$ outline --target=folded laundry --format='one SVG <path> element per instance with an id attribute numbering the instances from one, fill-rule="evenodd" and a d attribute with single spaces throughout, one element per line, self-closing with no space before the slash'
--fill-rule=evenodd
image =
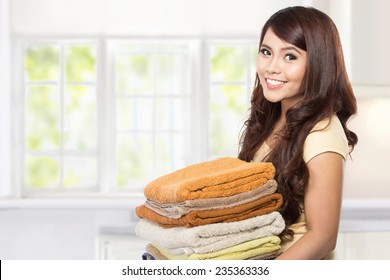
<path id="1" fill-rule="evenodd" d="M 282 249 L 278 249 L 280 250 L 273 251 L 269 253 L 266 253 L 255 256 L 246 259 L 249 260 L 272 260 L 279 256 L 282 253 Z"/>
<path id="2" fill-rule="evenodd" d="M 252 190 L 263 185 L 269 180 L 274 178 L 275 172 L 275 168 L 271 162 L 248 162 L 232 157 L 223 157 L 210 161 L 194 164 L 158 178 L 147 185 L 144 190 L 145 198 L 156 200 L 163 203 L 172 202 L 179 202 L 196 199 L 231 196 L 240 193 Z"/>
<path id="3" fill-rule="evenodd" d="M 184 255 L 175 255 L 165 251 L 155 244 L 151 244 L 164 256 L 170 260 L 213 260 L 243 260 L 257 256 L 258 257 L 261 255 L 279 251 L 281 247 L 280 245 L 281 239 L 277 236 L 269 236 L 249 241 L 230 247 L 217 251 L 209 253 L 201 254 L 192 254 L 188 256 Z"/>
<path id="4" fill-rule="evenodd" d="M 152 260 L 168 260 L 168 258 L 161 253 L 158 249 L 151 244 L 149 244 L 151 243 L 147 244 L 145 249 L 146 251 L 143 256 L 149 256 L 149 258 L 145 258 L 145 259 Z M 266 253 L 262 253 L 262 254 L 247 258 L 247 260 L 271 260 L 276 258 L 281 253 L 281 249 Z"/>
<path id="5" fill-rule="evenodd" d="M 174 218 L 178 218 L 191 212 L 191 211 L 204 210 L 218 209 L 227 208 L 247 203 L 260 198 L 271 194 L 276 192 L 277 188 L 277 182 L 273 179 L 269 180 L 263 185 L 247 192 L 240 193 L 230 196 L 211 198 L 188 200 L 182 202 L 170 203 L 161 203 L 158 201 L 150 199 L 146 199 L 145 205 L 146 207 L 163 216 Z"/>
<path id="6" fill-rule="evenodd" d="M 145 250 L 146 248 L 146 253 L 151 256 L 152 256 L 153 259 L 158 260 L 168 260 L 168 258 L 161 253 L 158 249 L 151 244 L 147 244 Z"/>
<path id="7" fill-rule="evenodd" d="M 135 231 L 136 235 L 158 245 L 162 249 L 170 253 L 178 255 L 189 255 L 195 253 L 207 253 L 220 250 L 248 241 L 264 237 L 275 235 L 279 235 L 285 228 L 285 224 L 284 220 L 279 212 L 275 211 L 271 213 L 235 222 L 210 224 L 189 228 L 180 227 L 170 228 L 163 228 L 157 224 L 149 221 L 145 219 L 141 219 L 137 225 Z"/>
<path id="8" fill-rule="evenodd" d="M 182 226 L 191 227 L 214 223 L 239 221 L 261 215 L 268 214 L 277 210 L 281 207 L 283 200 L 282 195 L 278 193 L 274 193 L 269 195 L 248 203 L 228 208 L 208 210 L 194 211 L 177 219 L 175 219 L 163 216 L 151 210 L 143 205 L 136 207 L 136 213 L 140 218 L 144 218 L 156 223 L 165 228 Z"/>

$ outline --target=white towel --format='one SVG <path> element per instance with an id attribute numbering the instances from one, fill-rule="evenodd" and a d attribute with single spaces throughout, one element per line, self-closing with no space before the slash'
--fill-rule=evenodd
<path id="1" fill-rule="evenodd" d="M 180 227 L 170 228 L 163 228 L 157 224 L 142 218 L 136 227 L 136 234 L 140 237 L 159 246 L 170 253 L 179 255 L 184 254 L 188 256 L 195 253 L 208 253 L 220 250 L 248 241 L 264 237 L 278 235 L 285 229 L 285 223 L 280 213 L 275 211 L 269 214 L 262 215 L 240 221 L 228 223 L 218 223 L 205 225 L 189 228 Z"/>

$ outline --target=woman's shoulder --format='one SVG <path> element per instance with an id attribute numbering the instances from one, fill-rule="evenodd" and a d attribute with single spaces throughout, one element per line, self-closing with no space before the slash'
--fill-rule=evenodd
<path id="1" fill-rule="evenodd" d="M 316 156 L 322 153 L 327 152 L 334 152 L 340 154 L 346 160 L 349 150 L 348 141 L 341 123 L 337 115 L 333 115 L 332 117 L 324 119 L 318 122 L 313 128 L 307 137 L 305 141 L 303 155 L 304 159 L 306 163 Z"/>
<path id="2" fill-rule="evenodd" d="M 335 114 L 331 116 L 333 117 L 327 118 L 326 118 L 318 122 L 313 128 L 310 133 L 316 132 L 319 131 L 329 131 L 331 132 L 335 130 L 340 130 L 344 131 L 340 121 L 338 117 Z"/>

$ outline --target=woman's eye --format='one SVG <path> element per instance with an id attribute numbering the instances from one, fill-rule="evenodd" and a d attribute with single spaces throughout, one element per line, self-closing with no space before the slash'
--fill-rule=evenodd
<path id="1" fill-rule="evenodd" d="M 260 50 L 260 51 L 263 55 L 268 56 L 272 55 L 271 54 L 271 52 L 267 49 L 263 48 L 261 49 Z"/>
<path id="2" fill-rule="evenodd" d="M 285 57 L 285 59 L 289 61 L 295 60 L 298 58 L 296 56 L 291 54 L 287 54 Z"/>

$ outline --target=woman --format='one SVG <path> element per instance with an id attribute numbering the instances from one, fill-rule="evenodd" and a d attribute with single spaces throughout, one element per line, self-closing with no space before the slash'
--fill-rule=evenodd
<path id="1" fill-rule="evenodd" d="M 322 259 L 329 255 L 336 246 L 341 206 L 344 162 L 357 143 L 357 135 L 348 129 L 347 122 L 357 111 L 356 102 L 346 71 L 340 40 L 336 26 L 327 15 L 317 9 L 297 6 L 284 9 L 277 12 L 265 23 L 261 33 L 255 86 L 252 94 L 250 115 L 244 126 L 239 154 L 239 158 L 248 161 L 270 161 L 275 165 L 278 187 L 284 198 L 284 203 L 281 212 L 288 226 L 288 230 L 283 243 L 284 252 L 277 259 Z"/>

